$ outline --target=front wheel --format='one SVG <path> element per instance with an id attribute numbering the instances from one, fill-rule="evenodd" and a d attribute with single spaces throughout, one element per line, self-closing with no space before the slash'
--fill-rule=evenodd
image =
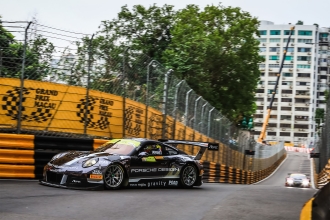
<path id="1" fill-rule="evenodd" d="M 181 185 L 185 188 L 192 188 L 195 183 L 196 183 L 197 179 L 197 170 L 195 166 L 189 164 L 184 167 L 183 168 L 181 172 L 180 179 L 181 181 Z"/>
<path id="2" fill-rule="evenodd" d="M 105 188 L 110 189 L 119 189 L 121 186 L 123 182 L 124 178 L 124 171 L 122 167 L 118 164 L 111 164 L 106 170 L 104 176 L 104 180 Z"/>

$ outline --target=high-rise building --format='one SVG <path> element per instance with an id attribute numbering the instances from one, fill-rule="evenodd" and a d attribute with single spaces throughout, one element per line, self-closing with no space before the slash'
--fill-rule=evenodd
<path id="1" fill-rule="evenodd" d="M 259 68 L 261 72 L 260 81 L 255 94 L 257 110 L 254 116 L 255 128 L 255 138 L 258 138 L 270 102 L 271 96 L 275 86 L 284 51 L 288 41 L 291 27 L 295 26 L 287 51 L 282 71 L 268 124 L 266 135 L 266 140 L 271 141 L 284 141 L 296 145 L 303 145 L 307 146 L 314 143 L 316 130 L 315 113 L 317 108 L 325 108 L 325 91 L 328 90 L 329 82 L 329 59 L 330 55 L 329 44 L 329 34 L 330 28 L 320 28 L 316 25 L 297 25 L 293 24 L 281 25 L 277 25 L 269 21 L 262 21 L 259 27 L 260 39 L 260 56 L 265 57 L 265 62 L 260 64 Z"/>

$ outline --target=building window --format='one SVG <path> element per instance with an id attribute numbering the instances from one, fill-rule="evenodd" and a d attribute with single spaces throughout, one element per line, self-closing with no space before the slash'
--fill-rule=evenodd
<path id="1" fill-rule="evenodd" d="M 311 61 L 311 57 L 309 56 L 298 56 L 297 59 L 299 61 Z"/>
<path id="2" fill-rule="evenodd" d="M 268 89 L 267 93 L 270 94 L 272 94 L 274 90 L 270 89 Z M 278 92 L 279 91 L 276 91 L 276 95 Z M 275 85 L 273 84 L 268 84 L 271 85 Z M 272 80 L 271 82 L 273 82 Z"/>
<path id="3" fill-rule="evenodd" d="M 280 50 L 280 48 L 278 47 L 270 47 L 269 50 L 269 52 L 279 52 Z"/>
<path id="4" fill-rule="evenodd" d="M 293 64 L 283 64 L 283 68 L 293 68 Z"/>
<path id="5" fill-rule="evenodd" d="M 299 73 L 298 72 L 297 77 L 306 77 L 310 78 L 310 74 L 308 73 Z"/>
<path id="6" fill-rule="evenodd" d="M 281 35 L 281 31 L 279 30 L 271 30 L 270 33 L 270 35 Z"/>
<path id="7" fill-rule="evenodd" d="M 281 115 L 280 118 L 280 120 L 291 120 L 291 115 Z"/>
<path id="8" fill-rule="evenodd" d="M 299 86 L 310 86 L 310 82 L 296 82 L 296 85 Z"/>
<path id="9" fill-rule="evenodd" d="M 269 64 L 269 66 L 268 64 L 269 68 L 279 68 L 279 64 Z"/>
<path id="10" fill-rule="evenodd" d="M 256 93 L 264 93 L 264 89 L 258 89 L 257 88 Z"/>
<path id="11" fill-rule="evenodd" d="M 296 106 L 295 111 L 303 111 L 308 112 L 309 110 L 309 108 L 301 107 L 297 107 Z"/>
<path id="12" fill-rule="evenodd" d="M 311 48 L 304 48 L 298 47 L 298 52 L 311 52 Z"/>
<path id="13" fill-rule="evenodd" d="M 265 30 L 259 30 L 259 35 L 267 35 L 267 31 Z"/>
<path id="14" fill-rule="evenodd" d="M 259 68 L 265 68 L 265 64 L 259 64 Z"/>
<path id="15" fill-rule="evenodd" d="M 327 51 L 325 50 L 319 50 L 319 54 L 327 54 Z"/>
<path id="16" fill-rule="evenodd" d="M 290 38 L 290 43 L 294 43 L 295 41 L 295 39 L 294 38 Z M 289 39 L 288 38 L 284 38 L 283 41 L 285 43 L 287 43 Z"/>
<path id="17" fill-rule="evenodd" d="M 298 43 L 312 43 L 312 39 L 298 39 Z"/>
<path id="18" fill-rule="evenodd" d="M 298 32 L 298 36 L 299 35 L 312 36 L 312 33 L 314 32 L 310 31 L 299 30 Z"/>
<path id="19" fill-rule="evenodd" d="M 294 47 L 288 47 L 287 50 L 287 52 L 294 52 Z M 283 51 L 284 50 L 287 48 L 283 47 Z"/>
<path id="20" fill-rule="evenodd" d="M 256 98 L 255 100 L 258 102 L 263 102 L 264 100 L 264 98 Z"/>
<path id="21" fill-rule="evenodd" d="M 275 85 L 276 83 L 276 81 L 268 81 L 268 85 Z M 268 91 L 270 91 L 269 89 Z M 271 89 L 271 91 L 272 91 L 272 90 Z M 269 93 L 268 92 L 268 94 L 269 94 Z"/>
<path id="22" fill-rule="evenodd" d="M 292 94 L 292 90 L 282 90 L 282 94 Z"/>
<path id="23" fill-rule="evenodd" d="M 260 47 L 259 50 L 259 52 L 266 52 L 266 48 L 264 47 Z"/>
<path id="24" fill-rule="evenodd" d="M 293 73 L 282 73 L 283 77 L 293 77 Z"/>
<path id="25" fill-rule="evenodd" d="M 298 63 L 297 68 L 310 69 L 310 66 L 312 65 L 305 65 L 299 64 Z"/>
<path id="26" fill-rule="evenodd" d="M 267 132 L 267 135 L 270 136 L 276 136 L 276 132 Z"/>
<path id="27" fill-rule="evenodd" d="M 284 30 L 284 35 L 290 35 L 290 31 L 292 30 Z M 296 34 L 295 33 L 294 29 L 292 32 L 292 35 Z"/>
<path id="28" fill-rule="evenodd" d="M 285 59 L 287 61 L 292 61 L 293 60 L 293 56 L 286 56 Z"/>
<path id="29" fill-rule="evenodd" d="M 281 39 L 279 38 L 271 38 L 270 41 L 270 43 L 280 43 L 281 41 Z"/>
<path id="30" fill-rule="evenodd" d="M 279 56 L 271 56 L 273 55 L 269 56 L 269 60 L 279 60 Z"/>
<path id="31" fill-rule="evenodd" d="M 284 102 L 292 102 L 292 99 L 290 98 L 282 98 L 281 101 Z"/>
<path id="32" fill-rule="evenodd" d="M 277 77 L 277 74 L 279 73 L 273 72 L 269 72 L 268 75 L 270 77 Z"/>
<path id="33" fill-rule="evenodd" d="M 267 38 L 258 38 L 257 41 L 258 39 L 260 43 L 267 43 Z"/>
<path id="34" fill-rule="evenodd" d="M 292 85 L 292 82 L 290 81 L 282 81 L 282 85 L 288 85 L 288 86 Z"/>
<path id="35" fill-rule="evenodd" d="M 291 107 L 281 107 L 281 110 L 286 111 L 291 111 Z"/>
<path id="36" fill-rule="evenodd" d="M 261 77 L 265 76 L 265 74 L 266 73 L 262 72 L 260 74 Z"/>
<path id="37" fill-rule="evenodd" d="M 290 132 L 280 132 L 280 136 L 290 136 Z"/>

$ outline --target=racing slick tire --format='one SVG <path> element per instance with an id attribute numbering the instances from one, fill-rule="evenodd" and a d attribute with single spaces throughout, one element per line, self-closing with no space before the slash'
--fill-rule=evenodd
<path id="1" fill-rule="evenodd" d="M 125 175 L 125 173 L 123 167 L 118 164 L 110 164 L 105 171 L 104 176 L 104 184 L 106 189 L 110 189 L 113 190 L 121 188 L 122 185 L 124 181 Z"/>
<path id="2" fill-rule="evenodd" d="M 197 168 L 193 165 L 189 164 L 183 167 L 181 172 L 180 175 L 181 186 L 184 188 L 192 188 L 194 185 L 196 183 L 198 174 L 197 173 Z"/>

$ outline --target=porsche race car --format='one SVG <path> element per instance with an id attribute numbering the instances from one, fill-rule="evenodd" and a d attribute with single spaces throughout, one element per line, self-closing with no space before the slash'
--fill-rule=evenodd
<path id="1" fill-rule="evenodd" d="M 202 181 L 203 167 L 199 161 L 206 150 L 219 150 L 219 143 L 214 143 L 172 140 L 154 140 L 134 138 L 132 139 L 112 139 L 101 146 L 94 151 L 70 151 L 57 154 L 48 162 L 43 171 L 43 179 L 39 182 L 44 185 L 66 188 L 72 188 L 76 189 L 87 188 L 95 188 L 118 189 L 124 187 L 137 187 L 141 188 L 181 186 L 187 188 L 202 185 Z M 196 156 L 192 156 L 187 154 L 176 147 L 179 145 L 196 146 L 200 148 Z"/>
<path id="2" fill-rule="evenodd" d="M 290 173 L 287 175 L 289 175 L 286 179 L 285 186 L 294 187 L 310 188 L 310 180 L 305 174 L 297 173 Z"/>

